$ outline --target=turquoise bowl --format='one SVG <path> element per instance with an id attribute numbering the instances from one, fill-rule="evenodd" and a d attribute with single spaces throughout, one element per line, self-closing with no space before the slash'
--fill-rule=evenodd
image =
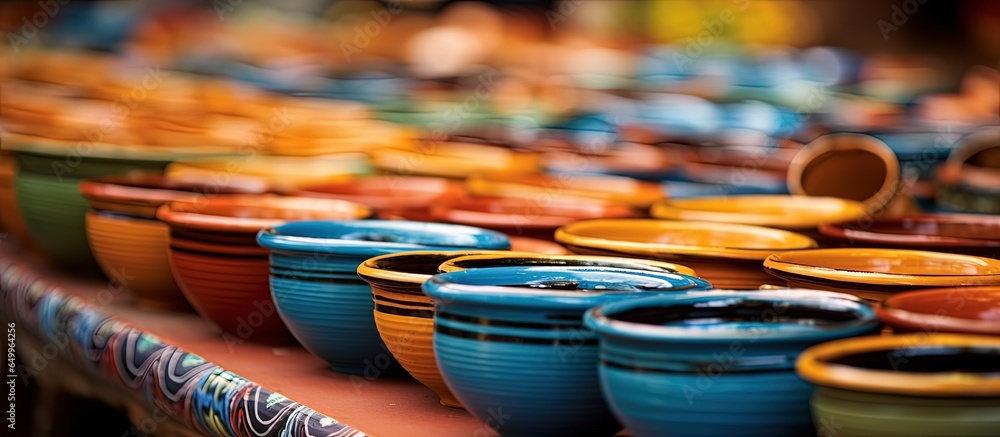
<path id="1" fill-rule="evenodd" d="M 813 387 L 794 373 L 796 357 L 807 347 L 830 340 L 877 333 L 880 327 L 872 309 L 853 296 L 837 293 L 789 289 L 768 291 L 693 293 L 629 300 L 592 308 L 585 316 L 586 325 L 600 334 L 599 370 L 602 391 L 615 415 L 635 437 L 753 436 L 768 437 L 815 435 L 809 405 Z"/>
<path id="2" fill-rule="evenodd" d="M 711 289 L 710 283 L 687 275 L 598 267 L 560 267 L 502 267 L 466 270 L 436 275 L 423 284 L 423 290 L 435 303 L 435 330 L 433 342 L 436 360 L 445 383 L 468 412 L 505 436 L 610 435 L 621 429 L 605 403 L 598 381 L 597 336 L 583 326 L 582 317 L 586 309 L 602 304 L 643 295 Z"/>
<path id="3" fill-rule="evenodd" d="M 364 260 L 379 255 L 418 250 L 509 249 L 510 244 L 507 236 L 496 232 L 465 226 L 403 221 L 375 220 L 354 221 L 318 221 L 294 222 L 261 231 L 257 237 L 258 244 L 269 250 L 271 294 L 279 315 L 294 336 L 306 349 L 328 362 L 335 371 L 374 378 L 380 375 L 398 373 L 398 366 L 379 336 L 374 322 L 372 292 L 370 286 L 356 275 L 357 268 Z"/>

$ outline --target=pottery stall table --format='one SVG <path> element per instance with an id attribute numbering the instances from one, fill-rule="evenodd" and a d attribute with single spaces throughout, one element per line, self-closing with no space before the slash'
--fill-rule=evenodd
<path id="1" fill-rule="evenodd" d="M 274 348 L 223 336 L 216 328 L 193 313 L 144 312 L 131 305 L 114 280 L 67 276 L 5 238 L 0 239 L 0 320 L 16 323 L 16 356 L 44 390 L 54 389 L 97 399 L 113 407 L 125 410 L 136 429 L 151 435 L 178 436 L 218 435 L 247 437 L 264 435 L 303 436 L 492 436 L 495 432 L 462 410 L 440 406 L 436 395 L 411 378 L 380 377 L 376 362 L 366 378 L 333 372 L 325 362 L 297 346 Z M 18 405 L 19 423 L 27 423 L 33 406 Z"/>

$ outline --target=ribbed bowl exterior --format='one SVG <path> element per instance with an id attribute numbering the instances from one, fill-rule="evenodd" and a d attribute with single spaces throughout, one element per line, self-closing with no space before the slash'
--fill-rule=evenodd
<path id="1" fill-rule="evenodd" d="M 95 265 L 87 242 L 84 216 L 89 207 L 85 199 L 77 188 L 78 181 L 74 179 L 59 181 L 54 177 L 33 174 L 22 172 L 15 176 L 15 193 L 24 219 L 32 236 L 44 253 L 60 264 L 71 265 Z"/>

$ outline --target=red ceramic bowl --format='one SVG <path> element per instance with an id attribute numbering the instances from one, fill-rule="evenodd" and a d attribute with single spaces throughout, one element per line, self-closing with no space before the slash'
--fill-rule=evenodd
<path id="1" fill-rule="evenodd" d="M 615 205 L 598 202 L 575 201 L 571 203 L 561 203 L 547 202 L 531 199 L 476 197 L 461 200 L 449 205 L 438 205 L 431 208 L 430 215 L 436 221 L 459 224 L 495 230 L 514 236 L 553 240 L 555 229 L 570 223 L 585 219 L 637 217 L 638 213 L 630 207 L 623 205 Z"/>
<path id="2" fill-rule="evenodd" d="M 372 207 L 379 217 L 388 219 L 400 217 L 414 218 L 418 217 L 426 217 L 431 206 L 452 201 L 464 195 L 464 190 L 461 181 L 430 177 L 410 177 L 391 175 L 363 177 L 341 182 L 307 187 L 294 194 L 298 196 L 340 199 L 354 202 Z"/>
<path id="3" fill-rule="evenodd" d="M 1000 258 L 1000 216 L 964 214 L 924 214 L 889 220 L 878 220 L 866 223 L 857 222 L 844 224 L 824 225 L 819 228 L 820 232 L 846 246 L 918 249 L 989 257 Z"/>
<path id="4" fill-rule="evenodd" d="M 352 220 L 370 216 L 371 208 L 343 200 L 272 196 L 219 196 L 198 201 L 169 202 L 157 211 L 157 217 L 171 226 L 169 258 L 172 272 L 184 295 L 200 315 L 220 327 L 228 341 L 250 341 L 272 344 L 288 344 L 295 342 L 275 310 L 270 294 L 268 252 L 256 244 L 255 235 L 261 229 L 296 220 Z"/>
<path id="5" fill-rule="evenodd" d="M 95 210 L 107 210 L 146 217 L 155 218 L 157 208 L 166 203 L 174 201 L 196 201 L 200 198 L 207 198 L 223 195 L 248 194 L 262 194 L 269 191 L 269 186 L 264 179 L 242 176 L 233 176 L 221 181 L 202 175 L 186 176 L 166 176 L 158 173 L 146 172 L 134 172 L 128 174 L 84 180 L 79 186 L 80 191 Z"/>
<path id="6" fill-rule="evenodd" d="M 916 291 L 901 293 L 891 297 L 875 308 L 877 315 L 882 322 L 890 326 L 897 332 L 921 332 L 934 333 L 939 332 L 977 334 L 1000 335 L 1000 287 L 959 287 Z"/>

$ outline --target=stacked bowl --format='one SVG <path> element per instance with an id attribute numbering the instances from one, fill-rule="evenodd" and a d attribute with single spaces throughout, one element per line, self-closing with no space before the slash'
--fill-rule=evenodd
<path id="1" fill-rule="evenodd" d="M 226 342 L 241 342 L 245 340 L 267 343 L 287 343 L 293 339 L 275 311 L 268 282 L 268 252 L 257 245 L 255 238 L 260 230 L 291 221 L 323 219 L 354 219 L 370 217 L 372 211 L 366 206 L 340 200 L 260 195 L 236 195 L 167 203 L 158 209 L 157 218 L 170 225 L 169 260 L 174 277 L 186 298 L 200 315 L 223 329 Z"/>

